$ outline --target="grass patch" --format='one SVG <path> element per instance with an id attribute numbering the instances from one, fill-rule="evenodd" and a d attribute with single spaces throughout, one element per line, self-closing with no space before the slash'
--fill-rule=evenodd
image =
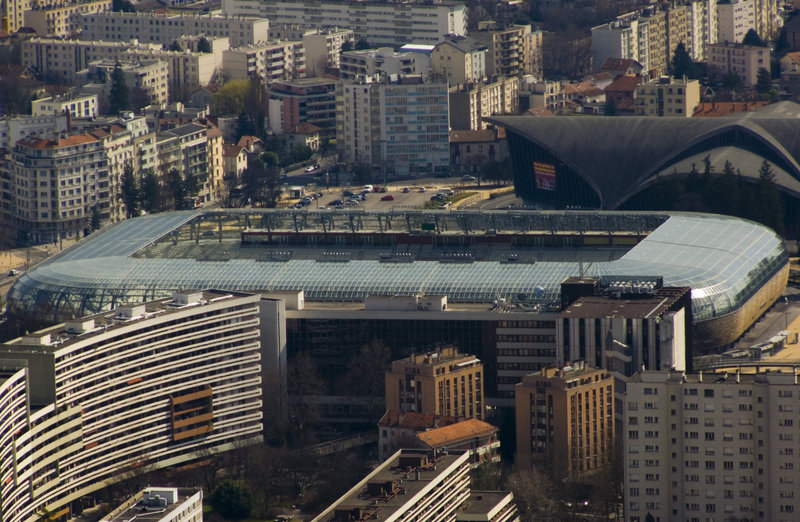
<path id="1" fill-rule="evenodd" d="M 446 200 L 452 202 L 450 203 L 455 203 L 459 201 L 470 197 L 479 194 L 475 191 L 467 191 L 465 192 L 461 192 L 449 197 L 445 198 Z"/>

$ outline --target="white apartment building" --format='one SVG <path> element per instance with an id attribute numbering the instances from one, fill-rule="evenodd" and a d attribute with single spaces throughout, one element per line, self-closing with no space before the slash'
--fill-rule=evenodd
<path id="1" fill-rule="evenodd" d="M 203 489 L 187 489 L 172 487 L 148 487 L 128 499 L 122 504 L 103 517 L 100 522 L 109 522 L 130 521 L 146 515 L 148 522 L 203 522 Z"/>
<path id="2" fill-rule="evenodd" d="M 260 296 L 224 292 L 178 292 L 170 299 L 119 307 L 114 311 L 85 317 L 36 332 L 3 344 L 0 369 L 0 515 L 5 522 L 33 521 L 41 508 L 68 515 L 71 502 L 120 479 L 140 468 L 161 468 L 196 460 L 202 452 L 219 452 L 262 441 L 262 391 L 260 323 L 270 317 L 271 309 L 262 309 Z"/>
<path id="3" fill-rule="evenodd" d="M 708 46 L 717 42 L 718 32 L 718 13 L 716 0 L 693 0 L 688 5 L 690 9 L 691 40 L 692 58 L 695 61 L 706 62 L 707 50 Z"/>
<path id="4" fill-rule="evenodd" d="M 353 30 L 356 39 L 366 39 L 372 46 L 401 46 L 407 43 L 436 44 L 447 34 L 466 35 L 466 9 L 464 4 L 449 0 L 427 3 L 346 2 L 342 0 L 334 0 L 321 3 L 311 0 L 224 0 L 221 5 L 224 15 L 268 18 L 273 25 L 292 25 L 307 29 L 347 27 Z"/>
<path id="5" fill-rule="evenodd" d="M 200 53 L 188 51 L 181 52 L 164 50 L 159 44 L 133 42 L 66 40 L 47 38 L 32 38 L 22 42 L 21 61 L 24 66 L 32 68 L 41 74 L 51 74 L 56 75 L 67 83 L 74 84 L 78 79 L 77 73 L 88 67 L 91 62 L 100 60 L 121 61 L 151 60 L 155 59 L 165 61 L 168 66 L 170 95 L 175 96 L 186 90 L 211 83 L 222 61 L 221 53 Z"/>
<path id="6" fill-rule="evenodd" d="M 741 79 L 742 85 L 750 87 L 756 84 L 758 71 L 761 67 L 770 70 L 770 51 L 769 47 L 746 46 L 739 43 L 719 43 L 708 46 L 708 62 L 709 76 L 718 81 L 728 74 L 735 74 Z"/>
<path id="7" fill-rule="evenodd" d="M 717 5 L 718 29 L 717 42 L 723 43 L 724 42 L 741 43 L 748 30 L 755 28 L 755 19 L 754 0 L 722 0 Z"/>
<path id="8" fill-rule="evenodd" d="M 231 47 L 236 47 L 267 42 L 269 38 L 269 20 L 261 18 L 226 17 L 207 15 L 178 15 L 147 12 L 99 12 L 81 16 L 82 39 L 88 40 L 128 41 L 135 39 L 141 42 L 168 45 L 185 35 L 204 36 L 211 38 L 229 38 Z"/>
<path id="9" fill-rule="evenodd" d="M 31 101 L 32 116 L 41 116 L 69 112 L 72 117 L 79 118 L 92 118 L 98 116 L 98 99 L 96 94 L 83 94 L 72 92 L 62 95 L 53 96 Z"/>
<path id="10" fill-rule="evenodd" d="M 691 117 L 700 101 L 700 85 L 698 80 L 678 79 L 667 76 L 663 76 L 657 80 L 636 86 L 635 95 L 635 115 L 644 116 L 675 117 Z"/>
<path id="11" fill-rule="evenodd" d="M 305 77 L 305 54 L 303 41 L 288 41 L 246 46 L 226 50 L 222 54 L 222 65 L 226 79 L 247 79 L 254 74 L 262 77 L 267 85 L 273 82 Z"/>
<path id="12" fill-rule="evenodd" d="M 337 143 L 344 162 L 350 166 L 367 165 L 382 172 L 392 172 L 402 175 L 428 175 L 449 172 L 449 112 L 447 84 L 442 82 L 428 82 L 418 76 L 407 76 L 395 81 L 367 81 L 359 83 L 344 83 L 337 86 L 336 107 Z"/>
<path id="13" fill-rule="evenodd" d="M 38 1 L 33 9 L 25 11 L 23 15 L 25 26 L 33 28 L 37 34 L 61 37 L 75 36 L 81 32 L 81 15 L 112 11 L 112 0 L 92 0 L 82 2 L 71 2 L 63 4 L 47 5 L 43 6 Z"/>
<path id="14" fill-rule="evenodd" d="M 62 113 L 56 114 L 52 114 L 40 116 L 22 115 L 10 117 L 0 118 L 0 148 L 7 150 L 11 150 L 17 141 L 32 134 L 44 134 L 61 133 L 67 131 L 68 119 L 66 115 Z"/>
<path id="15" fill-rule="evenodd" d="M 130 62 L 125 62 L 106 60 L 100 60 L 90 63 L 88 67 L 76 73 L 77 85 L 82 86 L 84 91 L 96 90 L 108 96 L 111 89 L 111 75 L 116 67 L 121 67 L 128 89 L 141 89 L 147 96 L 151 104 L 160 105 L 166 105 L 169 100 L 169 68 L 167 62 L 155 59 Z"/>
<path id="16" fill-rule="evenodd" d="M 657 371 L 640 372 L 628 380 L 624 404 L 624 475 L 625 521 L 644 522 L 650 515 L 655 520 L 718 521 L 731 520 L 767 520 L 777 522 L 797 521 L 800 510 L 800 498 L 796 493 L 800 463 L 800 439 L 795 421 L 800 422 L 800 392 L 796 368 L 774 368 L 766 373 L 741 373 L 735 370 L 729 372 L 686 374 L 681 372 Z"/>
<path id="17" fill-rule="evenodd" d="M 351 81 L 381 73 L 388 75 L 412 75 L 427 74 L 430 69 L 430 58 L 424 54 L 395 52 L 393 48 L 378 48 L 343 52 L 340 56 L 340 68 L 339 79 L 345 81 Z"/>
<path id="18" fill-rule="evenodd" d="M 345 43 L 355 44 L 355 38 L 352 30 L 335 28 L 328 30 L 314 30 L 306 32 L 302 37 L 305 53 L 305 67 L 307 76 L 311 77 L 323 75 L 327 68 L 340 68 L 340 55 L 342 47 Z"/>
<path id="19" fill-rule="evenodd" d="M 648 24 L 642 23 L 642 31 L 640 31 L 640 21 L 635 13 L 619 16 L 616 20 L 591 28 L 592 63 L 594 69 L 598 69 L 609 58 L 631 59 L 639 62 L 645 71 L 650 70 L 648 56 L 642 57 L 640 41 L 649 43 L 649 38 L 646 32 Z M 647 48 L 647 44 L 643 45 Z"/>

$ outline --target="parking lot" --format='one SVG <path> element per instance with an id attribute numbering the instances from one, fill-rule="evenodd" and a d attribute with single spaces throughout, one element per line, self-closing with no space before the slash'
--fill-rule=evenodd
<path id="1" fill-rule="evenodd" d="M 406 185 L 392 184 L 385 187 L 385 192 L 375 192 L 373 186 L 373 191 L 369 192 L 363 187 L 338 187 L 310 189 L 305 193 L 313 199 L 307 199 L 308 203 L 304 204 L 296 199 L 286 201 L 289 205 L 298 208 L 318 209 L 331 208 L 362 208 L 368 210 L 384 210 L 395 208 L 423 207 L 427 203 L 440 191 L 450 189 L 453 195 L 456 190 L 470 190 L 469 188 L 455 187 L 445 184 L 411 184 Z"/>

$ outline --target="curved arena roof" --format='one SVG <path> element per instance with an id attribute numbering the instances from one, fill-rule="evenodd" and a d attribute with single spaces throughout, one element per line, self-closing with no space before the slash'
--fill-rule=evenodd
<path id="1" fill-rule="evenodd" d="M 614 209 L 638 192 L 657 175 L 668 175 L 675 169 L 685 173 L 693 162 L 702 170 L 702 159 L 709 154 L 717 172 L 721 172 L 726 159 L 742 170 L 743 175 L 758 178 L 758 164 L 765 158 L 772 164 L 777 176 L 775 182 L 785 191 L 800 198 L 800 134 L 797 130 L 800 123 L 800 105 L 790 102 L 781 102 L 753 112 L 735 113 L 716 118 L 677 118 L 633 116 L 629 117 L 593 117 L 569 116 L 553 118 L 541 118 L 529 116 L 495 116 L 487 119 L 546 151 L 577 173 L 598 195 L 601 208 Z M 514 141 L 510 140 L 511 155 L 515 153 Z"/>
<path id="2" fill-rule="evenodd" d="M 176 289 L 216 288 L 221 290 L 252 291 L 304 290 L 308 300 L 360 300 L 369 295 L 445 295 L 454 302 L 483 302 L 524 294 L 548 301 L 558 301 L 561 281 L 583 268 L 585 275 L 623 277 L 662 276 L 665 286 L 691 286 L 695 321 L 704 321 L 735 311 L 788 262 L 781 239 L 767 227 L 741 219 L 716 215 L 599 212 L 479 211 L 295 211 L 245 209 L 217 211 L 188 211 L 151 215 L 124 221 L 95 234 L 26 272 L 15 282 L 9 294 L 10 312 L 44 321 L 97 312 L 127 302 L 142 302 L 166 296 Z M 340 244 L 325 246 L 241 244 L 242 232 L 302 234 L 343 230 L 343 235 L 377 232 L 413 235 L 417 244 L 403 246 L 406 262 L 384 262 L 391 248 Z M 612 233 L 644 238 L 632 247 L 552 247 L 479 244 L 479 239 L 502 233 L 510 237 L 592 234 L 608 238 Z M 472 238 L 465 247 L 431 246 L 447 236 Z M 469 256 L 470 262 L 454 262 L 453 253 Z"/>

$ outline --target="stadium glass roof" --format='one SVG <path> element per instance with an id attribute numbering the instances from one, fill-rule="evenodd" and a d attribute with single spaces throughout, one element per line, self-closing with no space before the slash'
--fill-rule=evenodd
<path id="1" fill-rule="evenodd" d="M 726 216 L 680 213 L 670 215 L 647 213 L 503 211 L 364 212 L 329 211 L 307 212 L 248 209 L 244 211 L 194 211 L 157 214 L 121 222 L 84 240 L 20 276 L 9 294 L 9 311 L 46 320 L 107 310 L 122 303 L 145 301 L 167 296 L 174 290 L 212 288 L 243 291 L 304 290 L 307 300 L 360 300 L 369 295 L 422 294 L 448 296 L 449 301 L 490 302 L 499 297 L 526 295 L 544 301 L 558 301 L 561 281 L 583 268 L 585 275 L 621 277 L 662 276 L 666 286 L 691 286 L 695 321 L 703 321 L 735 311 L 788 261 L 781 239 L 769 229 L 749 221 Z M 241 231 L 349 229 L 355 233 L 390 228 L 396 232 L 417 231 L 419 222 L 435 222 L 437 230 L 428 234 L 477 235 L 500 231 L 524 235 L 579 232 L 650 234 L 630 249 L 481 246 L 461 247 L 454 252 L 475 254 L 473 262 L 446 262 L 442 256 L 452 251 L 417 256 L 411 263 L 386 263 L 379 258 L 387 248 L 339 245 L 334 247 L 258 246 L 240 245 Z M 342 255 L 346 262 L 325 262 L 325 256 Z M 288 253 L 286 259 L 264 256 L 264 252 Z M 508 255 L 519 255 L 520 263 L 507 262 Z"/>

